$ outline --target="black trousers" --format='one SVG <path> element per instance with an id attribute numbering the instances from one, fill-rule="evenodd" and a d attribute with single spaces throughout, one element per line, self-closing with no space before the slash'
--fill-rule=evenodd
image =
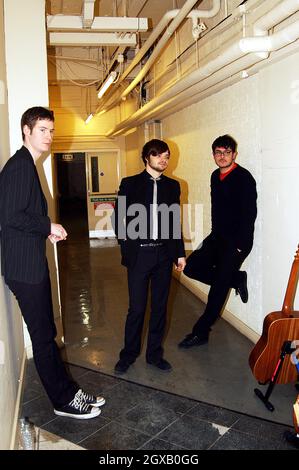
<path id="1" fill-rule="evenodd" d="M 165 247 L 160 247 L 140 247 L 136 262 L 134 266 L 128 268 L 129 308 L 125 328 L 125 342 L 124 347 L 120 353 L 120 358 L 133 363 L 141 351 L 141 339 L 148 296 L 149 285 L 151 282 L 151 307 L 146 354 L 147 362 L 157 362 L 163 355 L 162 342 L 165 330 L 168 297 L 171 279 L 172 267 L 172 261 L 169 256 Z"/>
<path id="2" fill-rule="evenodd" d="M 202 334 L 204 335 L 209 332 L 210 328 L 215 322 L 219 316 L 226 300 L 230 288 L 236 288 L 240 281 L 240 276 L 239 268 L 248 254 L 241 253 L 228 241 L 216 237 L 211 234 L 203 241 L 201 248 L 195 251 L 188 257 L 185 269 L 184 274 L 193 279 L 195 279 L 211 286 L 205 311 L 193 327 L 192 334 L 197 335 Z"/>
<path id="3" fill-rule="evenodd" d="M 14 294 L 17 300 L 28 330 L 32 343 L 34 361 L 41 381 L 54 407 L 54 408 L 64 406 L 72 400 L 79 387 L 68 375 L 60 355 L 59 349 L 55 341 L 57 332 L 54 320 L 49 273 L 47 268 L 45 276 L 42 282 L 38 284 L 30 284 L 12 280 L 4 279 L 9 288 Z"/>

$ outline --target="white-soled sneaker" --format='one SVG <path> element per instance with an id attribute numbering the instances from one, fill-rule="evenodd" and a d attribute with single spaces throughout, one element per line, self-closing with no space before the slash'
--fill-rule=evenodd
<path id="1" fill-rule="evenodd" d="M 77 392 L 73 400 L 68 404 L 60 408 L 54 409 L 54 413 L 59 416 L 63 416 L 78 419 L 89 419 L 97 417 L 101 412 L 100 408 L 95 407 L 83 402 L 81 398 L 79 397 Z"/>
<path id="2" fill-rule="evenodd" d="M 86 392 L 85 392 L 81 389 L 79 389 L 76 395 L 77 396 L 80 398 L 82 402 L 95 407 L 100 407 L 104 405 L 105 403 L 105 398 L 101 396 L 95 396 Z"/>

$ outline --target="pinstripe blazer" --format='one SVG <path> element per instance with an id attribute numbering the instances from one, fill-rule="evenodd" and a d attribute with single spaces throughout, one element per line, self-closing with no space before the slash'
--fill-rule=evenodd
<path id="1" fill-rule="evenodd" d="M 32 157 L 28 149 L 23 146 L 6 163 L 0 175 L 0 212 L 1 234 L 1 267 L 2 275 L 8 280 L 13 280 L 33 284 L 41 282 L 47 269 L 46 250 L 46 240 L 50 232 L 50 220 L 47 214 L 47 203 L 42 190 L 36 168 Z"/>

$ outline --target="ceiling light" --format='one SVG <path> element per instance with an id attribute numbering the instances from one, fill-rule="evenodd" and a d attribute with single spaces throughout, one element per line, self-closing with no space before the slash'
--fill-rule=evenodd
<path id="1" fill-rule="evenodd" d="M 93 117 L 93 116 L 92 112 L 87 118 L 85 121 L 85 125 L 86 125 L 90 122 Z"/>
<path id="2" fill-rule="evenodd" d="M 112 71 L 109 76 L 103 84 L 100 89 L 98 93 L 98 98 L 100 99 L 111 85 L 115 80 L 117 76 L 117 72 L 116 71 Z"/>

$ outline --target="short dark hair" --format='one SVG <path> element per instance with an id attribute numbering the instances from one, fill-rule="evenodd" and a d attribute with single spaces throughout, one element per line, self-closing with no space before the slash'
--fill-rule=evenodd
<path id="1" fill-rule="evenodd" d="M 161 140 L 157 139 L 152 139 L 143 146 L 141 157 L 145 165 L 146 165 L 147 161 L 150 156 L 156 156 L 160 154 L 164 153 L 168 151 L 170 156 L 170 151 L 168 146 L 167 143 Z"/>
<path id="2" fill-rule="evenodd" d="M 213 154 L 215 151 L 216 147 L 222 147 L 227 149 L 231 149 L 235 154 L 237 147 L 237 143 L 234 138 L 227 134 L 226 135 L 220 136 L 216 138 L 212 145 Z"/>
<path id="3" fill-rule="evenodd" d="M 54 121 L 54 114 L 52 110 L 42 107 L 34 107 L 27 109 L 23 114 L 21 120 L 21 127 L 23 142 L 25 138 L 25 136 L 23 130 L 24 126 L 27 125 L 32 132 L 32 130 L 38 120 L 47 120 L 55 122 Z"/>

